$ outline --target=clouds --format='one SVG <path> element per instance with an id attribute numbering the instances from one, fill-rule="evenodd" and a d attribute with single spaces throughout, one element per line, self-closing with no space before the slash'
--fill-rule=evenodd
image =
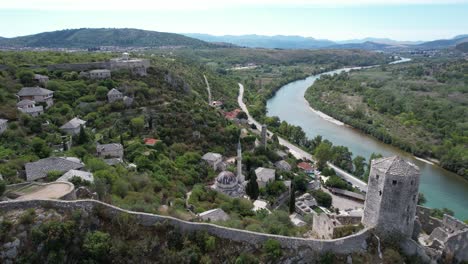
<path id="1" fill-rule="evenodd" d="M 461 4 L 468 4 L 468 0 L 287 0 L 237 0 L 233 1 L 221 0 L 172 0 L 168 1 L 154 0 L 77 0 L 73 1 L 67 0 L 31 0 L 11 1 L 7 0 L 0 3 L 0 9 L 18 9 L 41 10 L 67 10 L 71 11 L 76 10 L 152 10 L 156 11 L 163 10 L 197 10 L 238 8 L 261 7 L 271 7 L 286 8 L 297 7 L 312 8 L 361 6 L 392 5 L 410 5 Z"/>

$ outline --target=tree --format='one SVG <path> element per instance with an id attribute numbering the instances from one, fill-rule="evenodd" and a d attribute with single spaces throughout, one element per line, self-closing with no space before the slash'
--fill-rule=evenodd
<path id="1" fill-rule="evenodd" d="M 6 189 L 6 185 L 5 181 L 1 180 L 0 181 L 0 196 L 2 196 Z"/>
<path id="2" fill-rule="evenodd" d="M 49 156 L 51 152 L 51 150 L 47 145 L 45 141 L 40 138 L 34 138 L 32 141 L 32 148 L 34 153 L 40 158 L 45 158 Z"/>
<path id="3" fill-rule="evenodd" d="M 296 190 L 300 192 L 304 192 L 307 191 L 307 186 L 309 182 L 309 177 L 303 174 L 300 174 L 294 177 L 292 182 L 295 187 Z"/>
<path id="4" fill-rule="evenodd" d="M 77 143 L 81 145 L 84 144 L 88 143 L 89 142 L 89 138 L 83 126 L 84 125 L 80 125 L 80 131 L 78 136 Z"/>
<path id="5" fill-rule="evenodd" d="M 33 86 L 34 84 L 34 74 L 32 71 L 28 70 L 21 70 L 17 75 L 18 79 L 20 79 L 20 82 L 25 86 Z"/>
<path id="6" fill-rule="evenodd" d="M 246 186 L 246 192 L 248 196 L 249 196 L 251 200 L 255 200 L 258 198 L 259 194 L 259 187 L 257 182 L 257 178 L 255 173 L 252 169 L 249 173 L 249 180 Z"/>
<path id="7" fill-rule="evenodd" d="M 106 261 L 107 257 L 112 244 L 110 234 L 99 231 L 95 231 L 93 232 L 89 232 L 87 233 L 83 244 L 83 248 L 86 253 L 93 259 L 99 261 Z"/>
<path id="8" fill-rule="evenodd" d="M 424 205 L 427 201 L 427 200 L 423 193 L 419 193 L 418 196 L 418 203 L 416 204 L 420 205 Z"/>
<path id="9" fill-rule="evenodd" d="M 279 256 L 280 258 L 282 254 L 281 247 L 279 241 L 272 239 L 268 239 L 265 243 L 263 247 L 263 250 L 266 256 L 269 260 L 278 260 Z"/>
<path id="10" fill-rule="evenodd" d="M 136 117 L 131 119 L 131 124 L 132 130 L 133 128 L 135 132 L 139 132 L 143 130 L 144 126 L 144 122 L 145 122 L 143 117 Z"/>
<path id="11" fill-rule="evenodd" d="M 103 101 L 107 100 L 107 98 L 108 88 L 104 86 L 98 86 L 96 89 L 95 96 L 97 101 L 98 100 Z"/>
<path id="12" fill-rule="evenodd" d="M 315 150 L 314 155 L 315 153 L 315 157 L 317 160 L 317 165 L 320 170 L 322 170 L 325 166 L 327 162 L 331 159 L 333 154 L 331 149 L 332 147 L 331 143 L 327 142 L 321 142 Z"/>
<path id="13" fill-rule="evenodd" d="M 291 186 L 290 192 L 289 207 L 289 213 L 291 214 L 295 212 L 295 199 L 296 201 L 295 194 L 295 186 L 292 181 Z"/>
<path id="14" fill-rule="evenodd" d="M 366 161 L 364 157 L 358 155 L 353 159 L 354 171 L 354 175 L 358 177 L 362 177 L 364 176 Z"/>
<path id="15" fill-rule="evenodd" d="M 332 196 L 329 194 L 321 190 L 317 190 L 317 191 L 312 192 L 312 196 L 317 200 L 318 205 L 323 206 L 329 208 L 332 204 Z"/>

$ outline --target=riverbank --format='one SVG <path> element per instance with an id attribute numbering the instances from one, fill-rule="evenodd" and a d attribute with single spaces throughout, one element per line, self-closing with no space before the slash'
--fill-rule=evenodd
<path id="1" fill-rule="evenodd" d="M 424 194 L 427 199 L 426 206 L 433 208 L 440 208 L 447 207 L 455 212 L 455 216 L 461 219 L 468 219 L 468 209 L 466 206 L 466 200 L 468 200 L 468 183 L 462 178 L 455 174 L 441 168 L 422 161 L 417 159 L 413 156 L 394 147 L 383 143 L 374 138 L 362 133 L 355 129 L 347 126 L 340 126 L 324 119 L 311 110 L 309 104 L 305 101 L 304 96 L 306 89 L 312 85 L 316 79 L 321 76 L 316 75 L 300 80 L 288 84 L 279 89 L 276 95 L 267 101 L 267 105 L 268 117 L 278 116 L 279 120 L 283 120 L 292 125 L 298 126 L 302 128 L 308 138 L 313 138 L 318 135 L 320 135 L 329 140 L 335 145 L 340 145 L 348 147 L 354 156 L 360 155 L 368 159 L 372 153 L 380 153 L 385 156 L 399 155 L 415 164 L 420 168 L 421 176 L 420 191 Z M 328 73 L 331 74 L 341 72 L 338 70 Z"/>
<path id="2" fill-rule="evenodd" d="M 384 143 L 389 144 L 411 154 L 417 159 L 432 165 L 438 165 L 463 177 L 468 180 L 468 165 L 464 159 L 468 154 L 463 144 L 459 138 L 463 136 L 463 124 L 466 119 L 462 114 L 466 109 L 462 102 L 464 96 L 459 94 L 457 88 L 450 89 L 457 81 L 456 77 L 442 81 L 432 80 L 433 85 L 423 78 L 436 78 L 432 76 L 415 77 L 411 72 L 416 67 L 420 67 L 421 61 L 416 64 L 403 65 L 394 65 L 390 68 L 376 68 L 369 70 L 350 73 L 343 75 L 322 77 L 305 91 L 305 97 L 309 105 L 314 111 L 318 111 L 377 139 Z M 423 65 L 430 66 L 434 63 L 425 61 Z M 441 160 L 440 164 L 432 161 L 433 158 Z M 454 102 L 455 94 L 461 101 Z M 451 64 L 460 65 L 456 61 Z M 443 66 L 450 70 L 451 66 Z"/>

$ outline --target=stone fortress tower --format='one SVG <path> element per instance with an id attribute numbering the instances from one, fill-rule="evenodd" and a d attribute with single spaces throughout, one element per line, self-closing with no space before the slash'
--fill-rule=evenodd
<path id="1" fill-rule="evenodd" d="M 390 157 L 372 160 L 368 183 L 368 191 L 366 197 L 362 222 L 365 227 L 374 228 L 379 234 L 393 234 L 398 233 L 404 236 L 410 237 L 412 235 L 417 204 L 420 173 L 417 166 L 397 156 Z"/>

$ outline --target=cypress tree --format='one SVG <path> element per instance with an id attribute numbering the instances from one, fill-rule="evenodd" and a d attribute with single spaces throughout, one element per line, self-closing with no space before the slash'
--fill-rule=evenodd
<path id="1" fill-rule="evenodd" d="M 292 181 L 291 184 L 290 192 L 289 207 L 289 213 L 291 214 L 295 212 L 295 187 Z"/>
<path id="2" fill-rule="evenodd" d="M 259 186 L 258 186 L 256 174 L 252 171 L 250 171 L 249 175 L 249 180 L 246 186 L 246 192 L 248 196 L 249 196 L 251 200 L 255 200 L 258 198 L 259 194 Z"/>
<path id="3" fill-rule="evenodd" d="M 89 139 L 83 126 L 84 125 L 80 125 L 80 132 L 78 138 L 78 144 L 83 144 L 87 143 Z"/>

